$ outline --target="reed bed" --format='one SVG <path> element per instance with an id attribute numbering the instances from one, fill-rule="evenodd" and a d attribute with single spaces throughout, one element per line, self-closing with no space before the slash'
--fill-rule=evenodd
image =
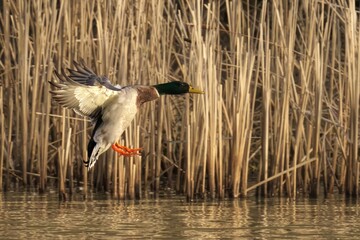
<path id="1" fill-rule="evenodd" d="M 335 193 L 359 196 L 359 156 L 360 52 L 359 13 L 354 1 L 248 1 L 143 0 L 131 1 L 90 1 L 6 0 L 1 3 L 0 54 L 0 136 L 0 189 L 10 189 L 17 182 L 45 193 L 49 187 L 57 187 L 62 198 L 80 189 L 85 195 L 92 191 L 108 191 L 118 199 L 147 197 L 151 191 L 156 195 L 169 188 L 186 195 L 188 199 L 238 197 L 254 193 L 260 196 L 287 196 L 293 198 L 302 195 L 315 197 Z M 103 154 L 94 168 L 88 172 L 82 163 L 87 157 L 86 148 L 92 126 L 87 120 L 61 107 L 52 101 L 48 81 L 54 78 L 53 69 L 72 67 L 72 61 L 82 58 L 98 74 L 108 76 L 113 82 L 121 85 L 142 84 L 149 85 L 175 80 L 185 81 L 204 90 L 205 94 L 200 96 L 164 97 L 158 101 L 145 104 L 121 140 L 128 146 L 145 148 L 142 156 L 131 158 L 120 157 L 110 150 Z"/>

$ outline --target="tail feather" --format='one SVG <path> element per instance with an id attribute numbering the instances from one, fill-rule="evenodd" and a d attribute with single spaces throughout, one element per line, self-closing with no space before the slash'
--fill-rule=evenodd
<path id="1" fill-rule="evenodd" d="M 89 158 L 87 162 L 86 163 L 87 168 L 88 166 L 88 170 L 89 170 L 94 166 L 100 155 L 103 151 L 103 146 L 100 144 L 98 144 L 93 140 L 89 142 L 88 148 L 88 156 Z M 92 150 L 89 151 L 89 149 L 90 149 Z"/>
<path id="2" fill-rule="evenodd" d="M 89 170 L 93 167 L 97 160 L 99 156 L 103 151 L 104 153 L 104 148 L 103 144 L 102 144 L 95 142 L 94 137 L 96 132 L 102 123 L 103 123 L 101 114 L 99 115 L 96 121 L 95 127 L 94 127 L 90 141 L 89 141 L 87 150 L 88 154 L 88 161 L 84 161 L 85 166 L 88 167 L 88 171 Z"/>
<path id="3" fill-rule="evenodd" d="M 98 142 L 100 143 L 95 142 L 93 138 L 91 138 L 88 145 L 88 161 L 84 162 L 89 171 L 93 166 L 94 166 L 100 155 L 106 151 L 110 146 L 112 144 L 105 144 L 102 142 Z"/>
<path id="4" fill-rule="evenodd" d="M 96 143 L 93 138 L 91 138 L 88 144 L 88 148 L 87 149 L 88 153 L 88 157 L 89 159 L 92 154 L 93 150 L 96 145 Z"/>

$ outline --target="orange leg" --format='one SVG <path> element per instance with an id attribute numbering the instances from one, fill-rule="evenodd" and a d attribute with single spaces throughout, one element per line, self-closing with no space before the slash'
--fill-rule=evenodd
<path id="1" fill-rule="evenodd" d="M 132 149 L 125 146 L 123 146 L 117 143 L 114 143 L 116 144 L 112 144 L 114 145 L 118 148 L 122 149 L 127 152 L 138 152 L 142 150 L 142 148 L 134 148 Z"/>
<path id="2" fill-rule="evenodd" d="M 117 152 L 121 155 L 125 156 L 129 156 L 140 155 L 140 150 L 141 152 L 142 148 L 136 148 L 132 149 L 125 146 L 122 146 L 117 143 L 113 144 L 112 145 L 112 149 Z"/>

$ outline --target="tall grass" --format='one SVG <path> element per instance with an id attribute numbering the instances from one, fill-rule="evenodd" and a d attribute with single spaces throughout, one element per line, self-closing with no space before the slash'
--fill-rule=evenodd
<path id="1" fill-rule="evenodd" d="M 61 198 L 81 187 L 85 194 L 91 191 L 108 191 L 118 198 L 139 198 L 153 191 L 158 195 L 163 189 L 171 188 L 191 199 L 202 197 L 218 198 L 246 196 L 254 192 L 261 196 L 287 196 L 295 198 L 299 194 L 315 196 L 337 192 L 357 196 L 359 192 L 359 152 L 360 50 L 359 15 L 353 0 L 350 4 L 340 1 L 229 1 L 142 0 L 132 1 L 51 1 L 45 0 L 23 1 L 2 1 L 0 23 L 0 67 L 0 131 L 2 148 L 0 154 L 0 186 L 7 190 L 15 182 L 21 182 L 25 186 L 37 187 L 41 193 L 57 185 Z M 89 171 L 83 166 L 91 125 L 88 120 L 62 108 L 52 101 L 48 81 L 54 78 L 53 69 L 72 67 L 72 61 L 81 58 L 100 75 L 107 75 L 113 82 L 122 86 L 136 84 L 150 85 L 180 79 L 202 89 L 207 93 L 201 96 L 163 97 L 158 101 L 145 104 L 122 140 L 126 146 L 145 148 L 141 157 L 123 158 L 110 151 L 103 154 L 93 170 Z"/>

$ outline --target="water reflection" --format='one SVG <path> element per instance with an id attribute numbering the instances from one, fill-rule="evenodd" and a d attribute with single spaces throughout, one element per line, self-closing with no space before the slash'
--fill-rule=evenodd
<path id="1" fill-rule="evenodd" d="M 187 203 L 184 198 L 171 196 L 164 198 L 135 201 L 121 201 L 113 200 L 105 195 L 95 195 L 87 200 L 83 200 L 81 196 L 76 196 L 69 202 L 59 202 L 56 194 L 39 195 L 32 193 L 12 193 L 0 194 L 0 231 L 2 235 L 1 239 L 15 239 L 58 238 L 62 239 L 73 238 L 81 239 L 158 238 L 166 239 L 173 238 L 199 239 L 220 238 L 264 239 L 273 238 L 324 239 L 351 238 L 356 239 L 360 232 L 360 225 L 357 220 L 359 216 L 358 201 L 350 201 L 340 198 L 313 200 L 306 199 L 294 201 L 286 199 L 268 199 L 259 201 L 254 198 L 231 201 L 219 201 Z"/>

